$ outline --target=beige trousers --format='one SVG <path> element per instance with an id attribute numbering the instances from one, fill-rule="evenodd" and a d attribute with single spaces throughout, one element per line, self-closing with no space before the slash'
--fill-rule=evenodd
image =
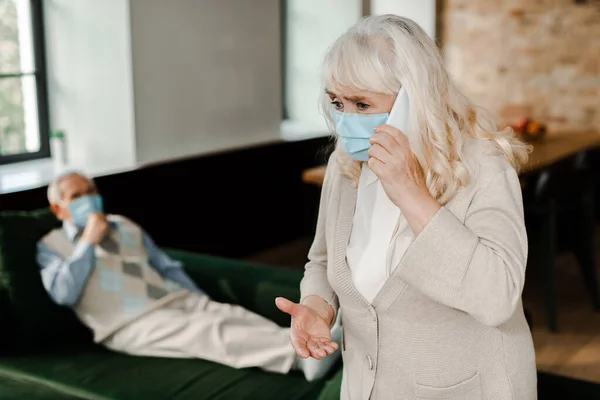
<path id="1" fill-rule="evenodd" d="M 220 363 L 235 368 L 258 367 L 267 371 L 282 373 L 288 373 L 295 361 L 295 354 L 289 341 L 289 328 L 283 328 L 271 321 L 239 306 L 212 301 L 206 296 L 195 294 L 189 294 L 150 312 L 122 328 L 101 343 L 112 350 L 133 355 L 178 358 L 198 358 Z"/>

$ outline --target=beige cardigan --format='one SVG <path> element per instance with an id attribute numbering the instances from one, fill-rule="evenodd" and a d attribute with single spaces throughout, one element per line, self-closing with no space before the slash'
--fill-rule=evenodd
<path id="1" fill-rule="evenodd" d="M 315 294 L 327 300 L 335 310 L 341 309 L 344 335 L 342 346 L 344 365 L 342 400 L 397 400 L 420 399 L 484 400 L 533 400 L 537 398 L 535 354 L 531 334 L 525 319 L 521 300 L 527 254 L 527 242 L 518 175 L 502 156 L 495 154 L 488 146 L 476 140 L 467 152 L 472 172 L 472 183 L 457 193 L 432 219 L 411 245 L 395 270 L 370 305 L 354 287 L 345 256 L 351 230 L 357 192 L 349 180 L 341 175 L 333 154 L 325 177 L 316 234 L 301 285 L 302 299 Z"/>

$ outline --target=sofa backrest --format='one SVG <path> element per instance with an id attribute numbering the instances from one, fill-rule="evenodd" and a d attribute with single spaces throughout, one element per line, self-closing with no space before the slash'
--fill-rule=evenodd
<path id="1" fill-rule="evenodd" d="M 92 343 L 91 332 L 78 321 L 73 312 L 52 302 L 42 284 L 39 266 L 36 262 L 36 243 L 44 234 L 61 225 L 48 208 L 30 212 L 0 212 L 0 353 L 20 354 L 76 346 Z"/>

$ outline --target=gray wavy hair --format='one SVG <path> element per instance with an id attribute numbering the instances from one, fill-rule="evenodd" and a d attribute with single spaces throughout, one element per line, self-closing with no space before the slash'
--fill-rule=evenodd
<path id="1" fill-rule="evenodd" d="M 89 181 L 90 185 L 95 188 L 96 187 L 95 183 L 93 179 L 88 177 L 84 174 L 78 171 L 68 171 L 61 174 L 57 177 L 50 183 L 48 187 L 47 194 L 48 200 L 50 204 L 61 204 L 62 200 L 62 193 L 60 187 L 60 183 L 64 180 L 74 176 L 79 176 Z"/>
<path id="2" fill-rule="evenodd" d="M 411 102 L 409 127 L 407 133 L 411 147 L 423 169 L 429 191 L 443 205 L 462 187 L 467 185 L 471 177 L 463 152 L 463 145 L 469 138 L 487 142 L 512 165 L 517 169 L 526 161 L 531 148 L 517 138 L 511 128 L 498 129 L 492 117 L 482 108 L 474 104 L 455 86 L 445 68 L 443 60 L 434 42 L 419 25 L 410 19 L 394 15 L 369 16 L 355 24 L 332 45 L 325 56 L 322 68 L 323 88 L 341 94 L 347 89 L 397 95 L 401 87 L 405 87 Z M 361 170 L 361 163 L 351 158 L 342 150 L 338 155 L 341 172 L 357 185 Z M 336 126 L 332 123 L 330 100 L 324 89 L 321 99 L 322 111 L 333 133 Z"/>

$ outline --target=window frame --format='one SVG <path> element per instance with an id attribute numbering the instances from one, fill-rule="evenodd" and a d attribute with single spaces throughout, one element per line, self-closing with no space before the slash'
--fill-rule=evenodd
<path id="1" fill-rule="evenodd" d="M 288 38 L 287 31 L 288 24 L 287 17 L 287 13 L 288 7 L 287 0 L 279 0 L 280 22 L 280 66 L 281 70 L 280 74 L 281 82 L 280 80 L 281 89 L 280 87 L 281 93 L 282 114 L 281 116 L 283 122 L 289 119 L 287 99 L 287 88 L 286 90 L 287 82 L 287 42 Z"/>
<path id="2" fill-rule="evenodd" d="M 32 34 L 34 57 L 34 72 L 26 72 L 0 73 L 0 79 L 11 78 L 20 78 L 26 76 L 34 76 L 36 84 L 37 110 L 38 116 L 38 126 L 40 138 L 40 149 L 35 152 L 29 152 L 7 155 L 0 155 L 0 165 L 12 164 L 13 163 L 50 157 L 50 145 L 49 141 L 50 137 L 48 98 L 47 87 L 47 77 L 43 9 L 42 0 L 29 0 L 31 13 Z"/>

